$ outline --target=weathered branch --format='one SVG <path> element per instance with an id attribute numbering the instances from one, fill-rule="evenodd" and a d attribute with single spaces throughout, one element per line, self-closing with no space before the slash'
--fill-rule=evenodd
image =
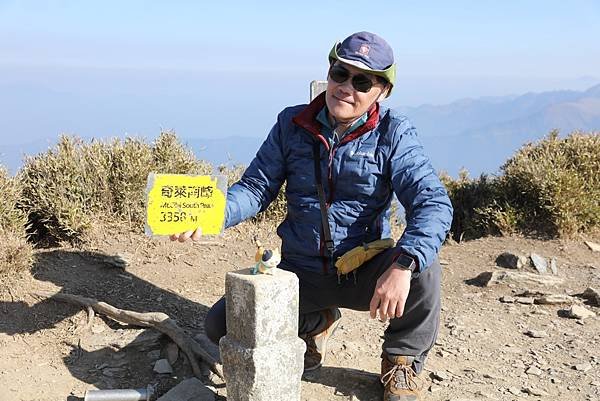
<path id="1" fill-rule="evenodd" d="M 97 300 L 76 295 L 60 293 L 39 292 L 32 295 L 40 297 L 68 303 L 80 305 L 87 308 L 92 308 L 97 313 L 105 315 L 110 318 L 119 322 L 137 326 L 153 328 L 171 338 L 187 356 L 192 368 L 193 374 L 199 378 L 203 377 L 196 358 L 198 357 L 208 365 L 211 371 L 224 381 L 221 365 L 215 361 L 210 354 L 203 349 L 202 346 L 185 333 L 177 324 L 177 323 L 166 314 L 161 312 L 147 312 L 143 313 L 127 310 L 120 309 L 106 303 Z"/>

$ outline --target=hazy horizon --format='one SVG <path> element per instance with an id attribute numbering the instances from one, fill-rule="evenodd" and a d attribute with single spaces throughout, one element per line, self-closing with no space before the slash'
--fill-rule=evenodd
<path id="1" fill-rule="evenodd" d="M 434 1 L 423 4 L 393 2 L 367 11 L 363 2 L 305 2 L 301 8 L 270 1 L 254 4 L 232 1 L 226 5 L 189 2 L 149 3 L 145 1 L 84 3 L 71 0 L 19 1 L 0 1 L 0 130 L 3 134 L 0 153 L 31 143 L 41 150 L 55 142 L 60 133 L 99 138 L 130 135 L 155 138 L 162 129 L 172 129 L 182 138 L 197 139 L 234 136 L 254 138 L 265 137 L 283 107 L 307 102 L 309 81 L 325 78 L 328 52 L 334 42 L 357 30 L 370 30 L 386 38 L 394 49 L 399 75 L 392 97 L 384 104 L 389 107 L 445 104 L 468 98 L 519 96 L 526 93 L 559 90 L 582 90 L 600 82 L 600 55 L 596 38 L 600 37 L 600 3 L 588 0 L 575 1 L 576 6 L 558 1 L 533 0 L 524 4 L 458 1 L 451 3 Z"/>

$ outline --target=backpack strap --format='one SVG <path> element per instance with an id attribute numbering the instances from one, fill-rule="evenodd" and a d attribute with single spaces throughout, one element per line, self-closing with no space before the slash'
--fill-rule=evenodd
<path id="1" fill-rule="evenodd" d="M 320 158 L 320 145 L 319 141 L 315 141 L 313 147 L 314 165 L 317 189 L 319 198 L 321 217 L 325 243 L 329 258 L 333 261 L 334 243 L 331 236 L 330 227 L 328 221 L 328 210 L 325 198 L 325 194 L 322 182 Z"/>

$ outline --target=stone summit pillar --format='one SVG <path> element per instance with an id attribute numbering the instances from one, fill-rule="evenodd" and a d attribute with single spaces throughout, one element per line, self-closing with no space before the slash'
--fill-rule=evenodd
<path id="1" fill-rule="evenodd" d="M 305 344 L 298 336 L 299 287 L 296 274 L 275 268 L 273 275 L 265 274 L 252 275 L 249 268 L 226 274 L 226 313 L 227 335 L 220 340 L 220 350 L 226 384 L 228 401 L 299 401 Z"/>

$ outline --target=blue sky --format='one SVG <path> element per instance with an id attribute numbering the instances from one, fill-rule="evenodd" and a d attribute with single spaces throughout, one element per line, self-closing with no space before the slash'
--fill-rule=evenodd
<path id="1" fill-rule="evenodd" d="M 264 1 L 260 2 L 134 1 L 4 1 L 0 3 L 0 45 L 2 63 L 130 68 L 176 68 L 200 70 L 277 70 L 281 68 L 317 71 L 332 42 L 358 30 L 371 30 L 384 36 L 394 47 L 401 73 L 412 75 L 456 75 L 572 77 L 591 75 L 600 70 L 600 50 L 598 44 L 600 33 L 600 1 L 525 1 L 521 2 L 473 1 L 381 1 L 379 10 L 359 1 L 308 1 L 293 3 Z"/>
<path id="2" fill-rule="evenodd" d="M 0 105 L 11 105 L 0 123 L 0 131 L 15 133 L 2 139 L 11 144 L 43 140 L 50 143 L 61 131 L 87 137 L 132 133 L 154 137 L 160 128 L 174 128 L 183 137 L 222 136 L 264 136 L 282 107 L 307 101 L 309 81 L 325 78 L 326 56 L 333 43 L 358 30 L 371 30 L 386 38 L 394 49 L 400 77 L 388 105 L 444 104 L 463 97 L 497 96 L 555 89 L 582 89 L 600 81 L 600 1 L 427 1 L 388 1 L 370 2 L 348 1 L 259 2 L 237 1 L 0 1 Z"/>

